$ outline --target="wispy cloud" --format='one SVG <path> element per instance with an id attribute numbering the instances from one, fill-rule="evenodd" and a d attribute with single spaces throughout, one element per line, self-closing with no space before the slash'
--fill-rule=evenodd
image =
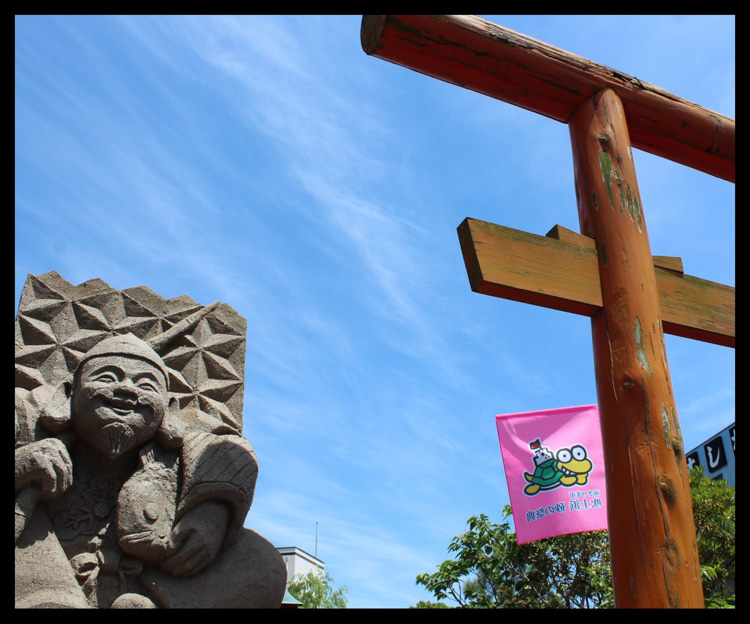
<path id="1" fill-rule="evenodd" d="M 493 414 L 584 402 L 595 396 L 588 319 L 478 295 L 469 290 L 455 229 L 467 215 L 542 234 L 557 223 L 576 229 L 577 217 L 566 127 L 533 114 L 365 56 L 359 45 L 359 16 L 23 16 L 17 19 L 16 290 L 27 272 L 57 270 L 74 283 L 98 277 L 121 289 L 143 283 L 166 297 L 187 294 L 202 303 L 225 300 L 248 319 L 244 432 L 258 452 L 261 468 L 256 498 L 246 524 L 278 544 L 313 549 L 315 522 L 320 522 L 320 553 L 338 583 L 349 585 L 353 606 L 410 605 L 424 595 L 413 579 L 447 558 L 446 546 L 471 514 L 486 512 L 498 519 L 506 494 Z M 733 204 L 713 188 L 675 175 L 671 167 L 649 166 L 642 173 L 653 253 L 683 255 L 688 273 L 711 279 L 734 253 L 723 240 L 720 204 Z M 680 46 L 684 32 L 663 16 L 634 43 L 612 46 L 605 36 L 589 37 L 593 16 L 504 16 L 517 29 L 632 74 L 654 67 L 652 47 Z M 669 349 L 682 420 L 695 434 L 730 416 L 731 382 L 713 379 L 701 366 L 723 371 L 734 366 L 670 342 Z M 717 74 L 701 70 L 691 84 L 714 100 L 734 69 L 714 61 Z M 710 59 L 721 50 L 708 44 L 715 33 L 695 26 L 690 31 Z M 605 16 L 598 23 L 605 29 L 622 16 Z M 694 68 L 680 56 L 679 76 Z M 705 263 L 693 272 L 690 253 Z"/>

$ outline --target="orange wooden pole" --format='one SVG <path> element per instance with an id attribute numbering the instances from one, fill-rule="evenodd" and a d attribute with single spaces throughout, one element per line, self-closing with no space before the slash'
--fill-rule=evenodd
<path id="1" fill-rule="evenodd" d="M 618 95 L 611 89 L 603 89 L 577 108 L 569 122 L 572 143 L 581 233 L 595 237 L 602 294 L 603 308 L 592 317 L 596 379 L 606 461 L 608 516 L 616 607 L 674 608 L 696 608 L 704 605 L 691 498 L 681 433 L 669 374 L 654 267 L 636 177 L 624 108 Z"/>

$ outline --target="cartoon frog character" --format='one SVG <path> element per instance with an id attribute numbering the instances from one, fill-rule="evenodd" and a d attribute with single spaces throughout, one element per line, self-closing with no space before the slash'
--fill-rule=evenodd
<path id="1" fill-rule="evenodd" d="M 561 484 L 569 487 L 575 485 L 584 485 L 587 483 L 589 474 L 593 467 L 592 462 L 588 459 L 586 449 L 580 445 L 575 445 L 569 449 L 565 448 L 558 450 L 557 455 L 558 465 L 563 474 L 560 480 Z"/>

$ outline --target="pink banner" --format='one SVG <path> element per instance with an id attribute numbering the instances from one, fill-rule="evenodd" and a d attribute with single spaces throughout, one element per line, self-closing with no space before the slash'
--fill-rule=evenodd
<path id="1" fill-rule="evenodd" d="M 594 405 L 495 416 L 518 543 L 522 544 L 563 534 L 607 529 L 606 484 L 598 407 Z"/>

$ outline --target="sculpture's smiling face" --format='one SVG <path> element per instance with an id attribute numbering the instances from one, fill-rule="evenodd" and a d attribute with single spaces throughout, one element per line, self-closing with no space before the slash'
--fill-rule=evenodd
<path id="1" fill-rule="evenodd" d="M 73 425 L 77 435 L 98 451 L 109 457 L 114 458 L 138 448 L 154 437 L 165 415 L 168 400 L 166 380 L 158 367 L 141 358 L 115 355 L 105 355 L 85 361 L 78 372 L 72 398 Z"/>

